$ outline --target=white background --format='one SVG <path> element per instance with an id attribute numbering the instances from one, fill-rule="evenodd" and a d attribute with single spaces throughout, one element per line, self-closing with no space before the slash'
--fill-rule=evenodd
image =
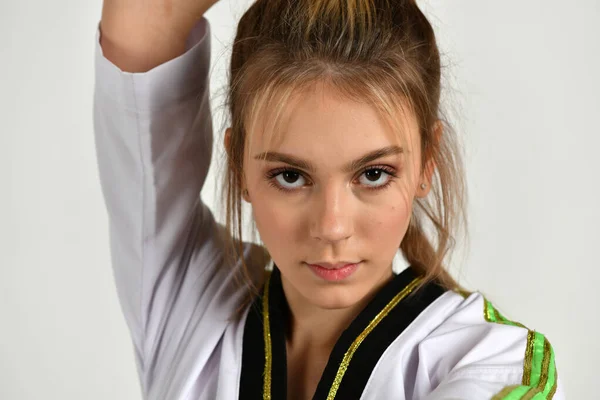
<path id="1" fill-rule="evenodd" d="M 600 232 L 600 130 L 597 125 L 600 108 L 600 3 L 596 0 L 531 0 L 527 1 L 431 0 L 420 2 L 434 24 L 447 68 L 446 97 L 456 118 L 454 122 L 466 144 L 470 210 L 471 245 L 458 260 L 465 286 L 483 291 L 508 317 L 546 334 L 555 349 L 558 368 L 569 399 L 587 399 L 597 392 L 597 367 L 600 356 L 600 263 L 598 259 Z M 131 343 L 118 305 L 109 262 L 107 221 L 98 178 L 92 128 L 92 105 L 94 36 L 101 9 L 100 0 L 0 1 L 0 399 L 140 399 Z M 212 30 L 212 85 L 216 128 L 221 126 L 218 112 L 234 27 L 249 1 L 222 1 L 207 14 Z M 205 200 L 214 207 L 215 167 L 202 193 Z M 216 157 L 221 153 L 222 131 L 215 131 Z"/>

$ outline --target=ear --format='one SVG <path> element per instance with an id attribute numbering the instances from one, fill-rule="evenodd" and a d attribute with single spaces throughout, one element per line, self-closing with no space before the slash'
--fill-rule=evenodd
<path id="1" fill-rule="evenodd" d="M 431 188 L 432 177 L 436 169 L 436 165 L 433 157 L 428 157 L 422 174 L 421 179 L 417 187 L 417 197 L 426 197 L 428 194 Z M 441 121 L 437 120 L 434 124 L 432 128 L 433 132 L 433 142 L 432 147 L 435 148 L 439 145 L 443 131 L 443 126 Z M 422 183 L 424 183 L 427 185 L 425 189 L 420 188 Z"/>

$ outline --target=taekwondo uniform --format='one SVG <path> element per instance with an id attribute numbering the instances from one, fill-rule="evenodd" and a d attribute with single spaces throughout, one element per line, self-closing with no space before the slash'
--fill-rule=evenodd
<path id="1" fill-rule="evenodd" d="M 260 295 L 237 314 L 246 293 L 236 280 L 240 265 L 227 265 L 224 255 L 223 227 L 199 197 L 209 168 L 213 144 L 212 125 L 209 102 L 210 23 L 202 17 L 189 36 L 185 53 L 144 73 L 125 73 L 103 56 L 98 27 L 96 35 L 94 107 L 94 130 L 100 180 L 109 219 L 111 261 L 121 307 L 130 331 L 143 398 L 151 400 L 179 400 L 286 399 L 286 364 L 284 328 L 287 315 L 279 270 L 275 264 L 255 266 L 257 270 L 270 270 Z M 318 399 L 407 399 L 564 399 L 552 347 L 544 335 L 505 318 L 482 294 L 448 291 L 433 282 L 413 293 L 413 289 L 421 279 L 409 265 L 384 287 L 341 335 L 331 354 L 313 398 Z M 244 241 L 244 257 L 248 264 L 256 263 L 259 246 Z"/>

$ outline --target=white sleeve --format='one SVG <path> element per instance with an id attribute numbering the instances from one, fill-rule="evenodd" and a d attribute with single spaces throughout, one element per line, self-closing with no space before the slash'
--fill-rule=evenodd
<path id="1" fill-rule="evenodd" d="M 188 49 L 184 54 L 144 73 L 125 73 L 104 57 L 99 41 L 99 24 L 96 35 L 94 107 L 94 129 L 99 175 L 109 221 L 111 261 L 119 299 L 135 348 L 137 365 L 144 398 L 166 399 L 192 385 L 187 376 L 194 374 L 198 375 L 221 338 L 229 319 L 240 303 L 242 295 L 233 278 L 233 267 L 224 265 L 223 246 L 216 233 L 222 230 L 222 225 L 216 223 L 212 213 L 199 198 L 209 168 L 213 143 L 212 123 L 209 104 L 210 26 L 203 17 L 194 28 L 188 40 Z"/>
<path id="2" fill-rule="evenodd" d="M 562 384 L 559 376 L 556 377 L 556 388 L 553 389 L 551 385 L 541 387 L 536 385 L 506 384 L 515 378 L 512 371 L 503 370 L 500 366 L 494 369 L 480 369 L 474 366 L 449 374 L 434 391 L 424 398 L 424 400 L 507 400 L 532 399 L 539 400 L 565 400 Z"/>
<path id="3" fill-rule="evenodd" d="M 564 393 L 557 371 L 554 350 L 545 335 L 531 330 L 520 324 L 507 319 L 488 301 L 479 293 L 475 293 L 464 300 L 463 305 L 424 340 L 420 344 L 418 349 L 420 364 L 417 372 L 420 381 L 425 382 L 435 389 L 426 395 L 414 397 L 429 400 L 444 400 L 519 399 L 523 398 L 564 400 Z"/>

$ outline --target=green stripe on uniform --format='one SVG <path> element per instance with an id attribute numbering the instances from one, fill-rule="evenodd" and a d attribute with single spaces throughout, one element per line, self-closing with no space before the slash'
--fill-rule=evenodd
<path id="1" fill-rule="evenodd" d="M 485 306 L 484 307 L 484 313 L 485 319 L 489 322 L 497 323 L 525 328 L 521 323 L 509 320 L 502 315 L 492 304 L 488 299 L 484 299 Z"/>
<path id="2" fill-rule="evenodd" d="M 522 385 L 514 385 L 506 387 L 493 397 L 493 400 L 549 400 L 553 397 L 557 387 L 557 375 L 554 351 L 550 343 L 544 335 L 535 331 L 529 330 L 527 340 L 523 369 Z M 484 298 L 484 318 L 489 322 L 521 327 L 527 329 L 524 325 L 507 319 L 493 306 L 491 302 Z"/>
<path id="3" fill-rule="evenodd" d="M 519 386 L 510 386 L 505 388 L 492 398 L 494 400 L 549 400 L 553 398 L 557 385 L 557 374 L 554 357 L 554 352 L 549 342 L 544 335 L 538 332 L 531 331 L 528 336 L 527 351 L 524 368 L 523 379 L 523 384 Z M 530 354 L 529 349 L 533 349 Z"/>

